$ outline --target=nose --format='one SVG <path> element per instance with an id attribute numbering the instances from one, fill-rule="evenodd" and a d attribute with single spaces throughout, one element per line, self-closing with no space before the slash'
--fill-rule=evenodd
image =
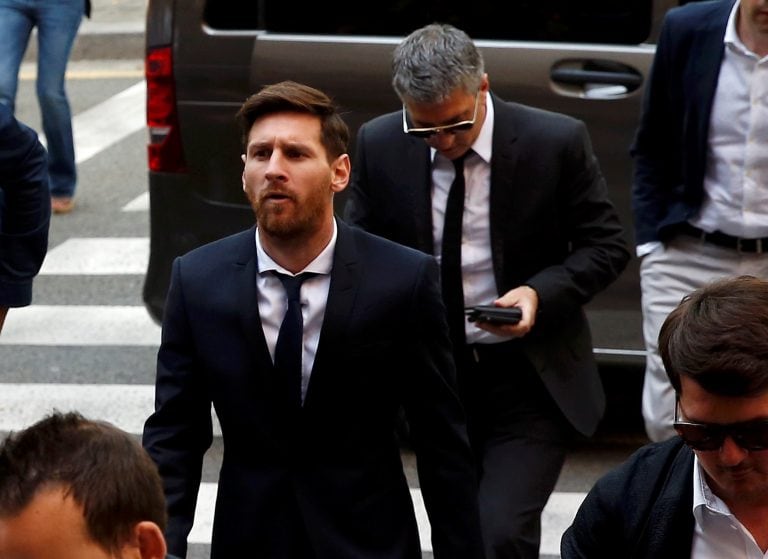
<path id="1" fill-rule="evenodd" d="M 728 466 L 735 466 L 742 462 L 747 456 L 749 452 L 737 444 L 730 436 L 726 436 L 722 445 L 719 451 L 719 458 L 723 465 Z"/>
<path id="2" fill-rule="evenodd" d="M 456 135 L 450 132 L 439 131 L 432 135 L 429 139 L 429 144 L 433 147 L 439 151 L 443 151 L 448 149 L 452 147 L 455 141 Z"/>
<path id="3" fill-rule="evenodd" d="M 277 178 L 285 176 L 283 168 L 283 159 L 279 150 L 274 150 L 271 154 L 266 164 L 265 170 L 264 170 L 266 178 L 271 180 Z"/>

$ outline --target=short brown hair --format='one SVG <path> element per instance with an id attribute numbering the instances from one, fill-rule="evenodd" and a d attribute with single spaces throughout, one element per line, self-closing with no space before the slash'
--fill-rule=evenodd
<path id="1" fill-rule="evenodd" d="M 255 121 L 262 116 L 279 112 L 295 112 L 315 115 L 319 117 L 321 122 L 321 141 L 328 154 L 329 161 L 348 152 L 349 130 L 333 102 L 325 93 L 312 87 L 292 81 L 283 81 L 278 83 L 266 86 L 248 98 L 237 113 L 237 117 L 241 132 L 242 146 L 246 148 L 250 131 Z"/>
<path id="2" fill-rule="evenodd" d="M 713 282 L 683 298 L 680 304 L 667 317 L 661 328 L 659 336 L 659 350 L 671 383 L 679 395 L 681 390 L 680 376 L 690 377 L 709 393 L 726 396 L 754 396 L 768 391 L 768 282 L 751 276 L 741 276 Z"/>
<path id="3" fill-rule="evenodd" d="M 167 515 L 162 483 L 156 466 L 137 439 L 107 422 L 88 420 L 76 412 L 64 413 L 55 412 L 26 429 L 9 435 L 0 445 L 0 516 L 13 516 L 20 513 L 32 500 L 41 489 L 61 485 L 83 509 L 86 524 L 90 537 L 107 551 L 115 552 L 131 538 L 134 526 L 141 521 L 153 521 L 164 531 L 167 523 Z"/>

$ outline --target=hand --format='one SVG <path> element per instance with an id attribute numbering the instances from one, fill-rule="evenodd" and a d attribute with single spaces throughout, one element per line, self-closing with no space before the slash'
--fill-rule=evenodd
<path id="1" fill-rule="evenodd" d="M 522 309 L 523 314 L 521 320 L 516 324 L 507 324 L 501 325 L 478 321 L 474 323 L 477 327 L 494 334 L 507 337 L 511 336 L 518 338 L 524 336 L 533 328 L 538 307 L 539 302 L 538 295 L 534 289 L 529 286 L 520 286 L 509 291 L 501 297 L 493 301 L 494 305 L 501 307 L 511 307 L 516 306 Z"/>

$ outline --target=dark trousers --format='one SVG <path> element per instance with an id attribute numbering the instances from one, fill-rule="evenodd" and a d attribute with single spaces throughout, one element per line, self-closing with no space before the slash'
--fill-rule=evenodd
<path id="1" fill-rule="evenodd" d="M 567 453 L 576 436 L 575 431 L 556 406 L 537 373 L 521 350 L 518 341 L 495 344 L 468 344 L 460 358 L 459 375 L 467 409 L 470 440 L 477 457 L 480 479 L 480 512 L 487 559 L 533 559 L 539 556 L 542 511 L 555 486 Z"/>

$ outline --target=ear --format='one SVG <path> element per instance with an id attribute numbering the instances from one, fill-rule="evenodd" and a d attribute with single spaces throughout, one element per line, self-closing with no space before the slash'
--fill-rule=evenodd
<path id="1" fill-rule="evenodd" d="M 247 190 L 245 179 L 245 167 L 244 168 L 241 176 L 242 184 L 242 188 L 245 193 Z M 246 160 L 246 156 L 245 154 L 241 154 L 241 159 L 244 165 L 245 166 Z"/>
<path id="2" fill-rule="evenodd" d="M 335 194 L 344 190 L 349 182 L 351 170 L 351 162 L 348 154 L 341 154 L 332 164 L 332 175 L 331 189 Z"/>
<path id="3" fill-rule="evenodd" d="M 149 521 L 143 521 L 136 524 L 134 531 L 135 538 L 138 543 L 141 559 L 165 559 L 167 552 L 167 546 L 162 531 L 156 523 Z"/>

